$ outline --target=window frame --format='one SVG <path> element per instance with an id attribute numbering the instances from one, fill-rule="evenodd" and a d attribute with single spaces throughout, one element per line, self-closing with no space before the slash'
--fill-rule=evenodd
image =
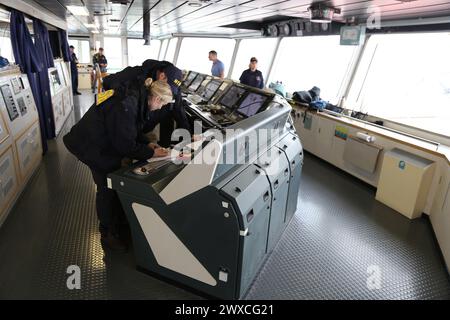
<path id="1" fill-rule="evenodd" d="M 409 135 L 417 137 L 421 139 L 443 145 L 450 146 L 450 136 L 437 132 L 432 131 L 428 129 L 397 121 L 371 113 L 367 113 L 364 121 L 368 121 L 372 124 L 376 121 L 382 121 L 384 124 L 383 129 L 392 130 Z M 445 33 L 450 34 L 449 31 L 422 31 L 400 32 L 385 34 L 367 34 L 366 36 L 357 60 L 353 68 L 341 99 L 346 100 L 344 104 L 345 109 L 350 111 L 361 112 L 361 108 L 358 106 L 356 101 L 348 100 L 354 84 L 356 76 L 360 68 L 362 67 L 361 62 L 367 50 L 367 47 L 372 36 L 376 35 L 380 36 L 387 35 L 408 35 L 415 34 L 438 33 Z M 358 85 L 357 91 L 364 92 L 366 84 L 364 82 L 362 85 Z M 365 70 L 367 78 L 367 73 L 370 72 L 370 63 L 367 70 Z M 361 120 L 355 119 L 355 120 L 359 121 Z"/>

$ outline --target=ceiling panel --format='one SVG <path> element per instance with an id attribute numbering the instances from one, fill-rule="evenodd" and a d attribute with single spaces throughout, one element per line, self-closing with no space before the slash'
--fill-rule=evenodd
<path id="1" fill-rule="evenodd" d="M 189 0 L 124 0 L 125 5 L 114 5 L 108 0 L 26 0 L 26 1 L 48 9 L 60 17 L 67 19 L 69 26 L 69 33 L 85 33 L 89 32 L 82 24 L 95 22 L 107 34 L 119 34 L 142 35 L 143 26 L 142 15 L 150 9 L 151 23 L 151 32 L 153 37 L 163 36 L 173 33 L 205 33 L 203 32 L 230 34 L 242 32 L 242 30 L 220 27 L 225 25 L 254 20 L 280 15 L 295 17 L 305 17 L 309 15 L 307 9 L 315 0 L 211 0 L 200 8 L 196 8 L 188 5 Z M 367 19 L 368 15 L 367 10 L 373 4 L 381 10 L 383 20 L 419 18 L 442 16 L 449 16 L 450 2 L 442 0 L 420 0 L 403 2 L 398 0 L 334 0 L 328 2 L 333 6 L 341 9 L 341 14 L 335 14 L 335 20 L 344 21 L 348 18 L 356 17 L 361 20 Z M 90 17 L 75 17 L 66 10 L 67 5 L 82 5 L 84 2 L 90 13 Z M 99 13 L 94 15 L 95 10 Z"/>

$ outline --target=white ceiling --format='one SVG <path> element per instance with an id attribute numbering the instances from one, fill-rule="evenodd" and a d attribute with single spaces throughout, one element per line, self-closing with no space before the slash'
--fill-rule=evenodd
<path id="1" fill-rule="evenodd" d="M 188 0 L 121 0 L 121 5 L 118 0 L 25 0 L 28 2 L 48 9 L 60 17 L 67 20 L 70 34 L 88 34 L 88 29 L 82 24 L 89 23 L 96 23 L 104 34 L 118 34 L 134 36 L 142 36 L 143 24 L 142 15 L 150 9 L 151 23 L 151 33 L 154 38 L 175 33 L 211 33 L 229 35 L 244 32 L 243 30 L 222 27 L 222 26 L 236 23 L 263 19 L 279 15 L 293 17 L 309 17 L 308 8 L 314 0 L 209 0 L 199 8 L 191 7 Z M 327 2 L 333 6 L 342 10 L 340 14 L 334 16 L 337 21 L 344 21 L 348 18 L 355 17 L 363 21 L 368 18 L 368 8 L 375 6 L 381 11 L 381 21 L 433 17 L 450 17 L 450 2 L 442 0 L 335 0 Z M 85 5 L 90 13 L 90 17 L 75 17 L 66 9 L 68 5 Z"/>

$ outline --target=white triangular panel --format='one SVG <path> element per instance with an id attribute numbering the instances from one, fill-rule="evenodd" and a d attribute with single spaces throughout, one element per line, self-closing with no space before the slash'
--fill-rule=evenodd
<path id="1" fill-rule="evenodd" d="M 159 265 L 173 271 L 187 276 L 212 286 L 216 286 L 217 282 L 206 269 L 189 250 L 152 208 L 133 202 L 132 207 L 153 253 Z"/>

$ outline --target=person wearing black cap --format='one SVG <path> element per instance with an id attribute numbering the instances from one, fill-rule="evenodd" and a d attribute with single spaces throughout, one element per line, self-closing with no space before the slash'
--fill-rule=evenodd
<path id="1" fill-rule="evenodd" d="M 121 167 L 122 160 L 126 158 L 140 160 L 144 160 L 154 157 L 166 156 L 169 151 L 151 142 L 143 135 L 143 129 L 150 113 L 161 108 L 173 99 L 171 87 L 164 81 L 154 81 L 149 77 L 142 83 L 127 87 L 120 87 L 114 90 L 110 90 L 110 95 L 101 103 L 93 105 L 76 125 L 72 127 L 71 131 L 63 137 L 63 141 L 68 150 L 89 167 L 94 181 L 97 187 L 96 200 L 97 213 L 100 224 L 101 241 L 103 246 L 115 250 L 122 251 L 126 249 L 119 236 L 119 231 L 120 220 L 124 215 L 120 202 L 115 191 L 108 188 L 107 183 L 107 175 Z"/>
<path id="2" fill-rule="evenodd" d="M 149 118 L 144 127 L 144 133 L 152 131 L 159 123 L 160 127 L 160 139 L 159 144 L 167 148 L 171 142 L 171 137 L 173 130 L 173 120 L 175 120 L 177 127 L 190 131 L 191 129 L 182 102 L 180 86 L 182 78 L 182 71 L 176 67 L 171 63 L 167 61 L 160 61 L 149 59 L 143 62 L 142 66 L 128 67 L 118 73 L 107 76 L 103 82 L 103 86 L 106 90 L 113 89 L 124 86 L 125 87 L 138 83 L 142 83 L 145 79 L 151 77 L 154 81 L 159 80 L 166 81 L 171 87 L 174 98 L 174 103 L 169 104 L 160 109 L 150 113 Z"/>
<path id="3" fill-rule="evenodd" d="M 265 88 L 264 87 L 264 80 L 261 71 L 257 70 L 257 68 L 258 60 L 254 57 L 252 57 L 250 61 L 249 68 L 243 72 L 240 78 L 240 82 L 243 84 L 261 89 Z"/>

